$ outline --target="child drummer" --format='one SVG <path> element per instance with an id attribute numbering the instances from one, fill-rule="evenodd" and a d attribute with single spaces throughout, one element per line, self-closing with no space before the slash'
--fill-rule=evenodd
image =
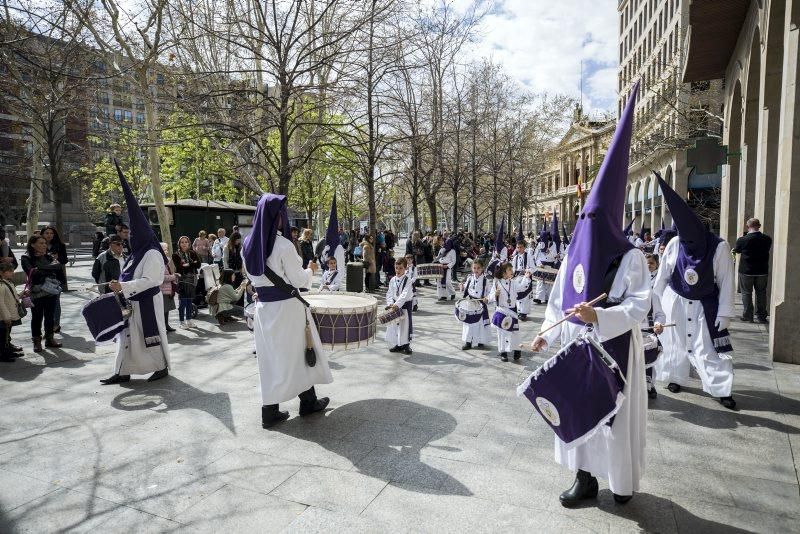
<path id="1" fill-rule="evenodd" d="M 520 360 L 521 354 L 519 347 L 520 341 L 519 326 L 517 312 L 517 295 L 530 288 L 531 280 L 531 272 L 526 272 L 523 277 L 515 279 L 513 276 L 514 272 L 512 264 L 504 263 L 497 268 L 494 286 L 490 296 L 491 301 L 496 303 L 495 317 L 504 316 L 510 324 L 509 329 L 504 329 L 493 320 L 493 325 L 497 331 L 499 357 L 503 362 L 508 362 L 508 352 L 513 351 L 513 360 Z"/>
<path id="2" fill-rule="evenodd" d="M 331 256 L 327 259 L 327 270 L 322 275 L 320 286 L 320 291 L 330 291 L 332 292 L 340 290 L 341 280 L 337 268 L 337 261 L 335 257 Z"/>
<path id="3" fill-rule="evenodd" d="M 414 261 L 414 254 L 406 254 L 405 257 L 407 264 L 407 276 L 409 277 L 409 281 L 412 285 L 413 301 L 412 311 L 417 311 L 418 309 L 417 289 L 418 283 L 417 272 L 417 268 Z"/>
<path id="4" fill-rule="evenodd" d="M 524 275 L 529 270 L 529 266 L 532 262 L 529 264 L 530 257 L 526 248 L 526 241 L 520 236 L 516 242 L 516 249 L 512 257 L 511 263 L 513 264 L 514 277 L 519 277 Z M 526 290 L 517 295 L 517 299 L 519 320 L 523 321 L 527 321 L 527 315 L 531 312 L 532 306 L 531 296 L 532 284 L 530 284 Z"/>
<path id="5" fill-rule="evenodd" d="M 396 275 L 390 280 L 386 298 L 386 310 L 392 309 L 401 311 L 402 315 L 396 320 L 387 325 L 386 334 L 386 340 L 391 352 L 400 352 L 411 355 L 410 340 L 413 332 L 411 315 L 413 298 L 413 284 L 407 275 L 407 261 L 402 257 L 397 259 L 394 266 Z"/>
<path id="6" fill-rule="evenodd" d="M 475 344 L 479 348 L 481 348 L 490 341 L 489 316 L 487 303 L 491 288 L 483 271 L 484 267 L 483 261 L 479 259 L 475 259 L 471 265 L 472 272 L 461 286 L 463 292 L 463 298 L 468 298 L 480 300 L 483 307 L 481 319 L 474 323 L 463 323 L 462 332 L 462 339 L 464 343 L 461 350 L 471 350 Z"/>

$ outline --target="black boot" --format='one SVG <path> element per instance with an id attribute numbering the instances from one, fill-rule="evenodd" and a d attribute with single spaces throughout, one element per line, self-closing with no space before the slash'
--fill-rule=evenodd
<path id="1" fill-rule="evenodd" d="M 51 334 L 46 336 L 45 341 L 45 347 L 52 348 L 61 348 L 62 344 L 54 339 L 53 334 Z"/>
<path id="2" fill-rule="evenodd" d="M 576 505 L 583 500 L 596 498 L 598 494 L 598 484 L 597 479 L 588 472 L 580 470 L 577 473 L 575 480 L 571 488 L 562 493 L 559 498 L 561 503 L 564 507 L 571 507 Z"/>
<path id="3" fill-rule="evenodd" d="M 517 350 L 513 351 L 513 359 L 516 361 L 520 359 L 521 357 L 521 352 L 520 350 Z"/>
<path id="4" fill-rule="evenodd" d="M 462 350 L 468 350 L 472 349 L 472 346 L 471 342 L 467 342 L 462 346 Z"/>
<path id="5" fill-rule="evenodd" d="M 269 428 L 288 419 L 289 415 L 288 411 L 280 411 L 278 403 L 273 405 L 262 405 L 262 428 Z"/>
<path id="6" fill-rule="evenodd" d="M 656 399 L 658 395 L 657 391 L 655 387 L 656 386 L 651 386 L 648 390 L 648 398 L 651 399 Z"/>
<path id="7" fill-rule="evenodd" d="M 669 383 L 667 387 L 668 390 L 673 393 L 677 393 L 681 391 L 681 386 L 676 383 Z"/>
<path id="8" fill-rule="evenodd" d="M 720 403 L 725 407 L 732 410 L 736 407 L 736 403 L 732 396 L 727 396 L 729 397 L 723 397 L 719 399 Z"/>
<path id="9" fill-rule="evenodd" d="M 508 357 L 506 352 L 501 352 L 499 356 L 501 361 L 505 362 L 509 362 Z"/>
<path id="10" fill-rule="evenodd" d="M 115 374 L 110 377 L 106 379 L 100 379 L 101 384 L 106 385 L 111 385 L 115 384 L 126 383 L 130 381 L 130 375 L 123 375 Z"/>
<path id="11" fill-rule="evenodd" d="M 148 382 L 152 382 L 166 377 L 169 373 L 168 374 L 168 369 L 165 367 L 164 369 L 154 372 L 147 380 Z"/>
<path id="12" fill-rule="evenodd" d="M 479 343 L 477 346 L 479 349 L 484 347 L 484 344 L 483 343 Z"/>
<path id="13" fill-rule="evenodd" d="M 402 352 L 407 355 L 411 355 L 412 353 L 412 349 L 410 348 L 410 344 L 406 344 L 399 348 L 401 348 L 401 352 Z"/>
<path id="14" fill-rule="evenodd" d="M 322 411 L 326 408 L 330 401 L 330 399 L 326 397 L 321 398 L 317 398 L 314 386 L 299 395 L 300 401 L 300 416 L 305 416 L 317 412 Z"/>
<path id="15" fill-rule="evenodd" d="M 401 347 L 399 345 L 395 345 L 395 346 L 389 349 L 389 352 L 395 353 L 401 351 Z"/>
<path id="16" fill-rule="evenodd" d="M 538 305 L 542 304 L 542 301 L 538 299 L 533 299 L 533 302 Z"/>
<path id="17" fill-rule="evenodd" d="M 519 314 L 518 316 L 520 321 L 524 321 L 523 322 L 527 321 L 527 315 L 525 314 Z"/>
<path id="18" fill-rule="evenodd" d="M 632 499 L 632 495 L 623 495 L 613 494 L 614 499 L 617 503 L 621 504 L 625 504 L 626 503 Z"/>

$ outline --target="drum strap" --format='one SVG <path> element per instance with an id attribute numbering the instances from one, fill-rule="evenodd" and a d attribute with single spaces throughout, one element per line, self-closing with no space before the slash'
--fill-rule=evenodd
<path id="1" fill-rule="evenodd" d="M 310 308 L 310 304 L 300 296 L 300 290 L 294 287 L 279 276 L 269 267 L 266 264 L 264 274 L 275 286 L 290 296 L 299 300 L 306 308 Z M 305 356 L 306 364 L 310 367 L 315 367 L 317 360 L 317 356 L 314 347 L 310 324 L 308 320 L 307 312 L 304 311 L 305 319 L 306 323 L 305 328 L 305 333 L 306 343 Z"/>

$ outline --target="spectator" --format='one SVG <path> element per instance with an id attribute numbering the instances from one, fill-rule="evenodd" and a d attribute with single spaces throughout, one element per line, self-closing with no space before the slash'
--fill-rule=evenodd
<path id="1" fill-rule="evenodd" d="M 225 250 L 224 263 L 227 269 L 233 271 L 234 275 L 234 285 L 238 287 L 238 286 L 244 278 L 243 268 L 242 249 L 242 236 L 238 232 L 231 235 Z"/>
<path id="2" fill-rule="evenodd" d="M 210 243 L 206 236 L 207 235 L 205 230 L 200 230 L 192 245 L 192 248 L 203 263 L 211 263 L 210 247 Z"/>
<path id="3" fill-rule="evenodd" d="M 121 216 L 122 208 L 119 204 L 114 203 L 110 205 L 105 216 L 105 232 L 107 236 L 109 236 L 117 233 L 119 226 L 123 224 L 123 220 Z"/>
<path id="4" fill-rule="evenodd" d="M 747 221 L 747 234 L 737 239 L 733 253 L 741 255 L 738 268 L 740 289 L 744 307 L 742 321 L 753 322 L 754 316 L 754 311 L 752 295 L 754 290 L 756 298 L 755 314 L 761 323 L 768 323 L 767 300 L 767 288 L 769 269 L 769 257 L 772 241 L 770 237 L 760 231 L 761 227 L 760 221 L 754 217 Z"/>
<path id="5" fill-rule="evenodd" d="M 307 268 L 308 263 L 314 260 L 314 253 L 312 241 L 312 230 L 308 228 L 303 230 L 301 238 L 299 239 L 302 264 L 303 269 Z"/>
<path id="6" fill-rule="evenodd" d="M 302 253 L 298 237 L 299 233 L 299 229 L 295 226 L 291 226 L 290 230 L 291 236 L 291 240 L 295 247 L 297 253 L 302 259 Z"/>
<path id="7" fill-rule="evenodd" d="M 362 242 L 361 242 L 362 254 L 365 276 L 365 290 L 369 292 L 377 288 L 375 277 L 377 270 L 374 243 L 373 245 L 374 239 L 372 235 L 367 234 Z"/>
<path id="8" fill-rule="evenodd" d="M 64 277 L 63 266 L 47 253 L 47 242 L 43 236 L 32 236 L 28 241 L 25 254 L 21 257 L 22 267 L 30 282 L 25 287 L 33 302 L 31 328 L 32 339 L 34 352 L 42 352 L 42 323 L 44 323 L 45 346 L 49 348 L 58 348 L 62 345 L 54 340 L 55 313 Z"/>
<path id="9" fill-rule="evenodd" d="M 376 283 L 379 287 L 382 283 L 380 273 L 383 268 L 384 259 L 386 255 L 386 244 L 385 235 L 384 231 L 379 231 L 375 240 L 376 260 L 378 268 L 375 273 Z"/>
<path id="10" fill-rule="evenodd" d="M 11 330 L 13 325 L 20 324 L 19 305 L 19 300 L 14 286 L 12 281 L 14 269 L 10 263 L 0 263 L 0 362 L 14 362 L 16 357 L 21 356 L 22 349 L 11 344 Z"/>
<path id="11" fill-rule="evenodd" d="M 237 304 L 243 297 L 248 282 L 244 279 L 234 288 L 234 271 L 226 268 L 222 273 L 220 286 L 217 292 L 217 305 L 210 305 L 210 311 L 216 318 L 220 326 L 226 323 L 238 320 L 237 317 L 243 317 L 244 313 L 244 308 Z"/>
<path id="12" fill-rule="evenodd" d="M 224 253 L 225 245 L 223 245 L 223 240 L 214 236 L 214 240 L 211 245 L 211 249 L 212 261 L 218 265 L 220 270 L 224 270 Z"/>
<path id="13" fill-rule="evenodd" d="M 7 239 L 5 229 L 0 225 L 0 265 L 7 264 L 12 265 L 13 269 L 17 269 L 18 263 Z"/>
<path id="14" fill-rule="evenodd" d="M 194 324 L 192 320 L 192 316 L 193 310 L 192 301 L 195 295 L 197 282 L 197 272 L 200 267 L 200 261 L 198 255 L 190 248 L 190 240 L 188 236 L 180 236 L 178 243 L 178 249 L 172 256 L 173 263 L 175 267 L 175 272 L 178 276 L 179 313 L 180 325 L 181 328 L 193 328 Z"/>
<path id="15" fill-rule="evenodd" d="M 347 256 L 347 261 L 351 262 L 355 262 L 355 250 L 358 245 L 358 238 L 357 231 L 353 229 L 350 231 L 348 240 L 347 241 L 347 246 L 346 250 Z"/>
<path id="16" fill-rule="evenodd" d="M 129 237 L 130 231 L 128 226 L 123 223 L 118 226 L 118 231 L 115 233 L 122 239 L 123 249 L 126 256 L 130 254 L 130 248 Z M 103 251 L 108 250 L 111 236 L 109 235 L 104 238 L 100 246 L 100 250 Z"/>
<path id="17" fill-rule="evenodd" d="M 92 249 L 92 257 L 95 258 L 101 253 L 101 246 L 105 236 L 102 231 L 98 228 L 95 233 L 95 236 L 93 240 Z"/>
<path id="18" fill-rule="evenodd" d="M 218 237 L 217 241 L 220 245 L 222 248 L 223 251 L 227 245 L 229 239 L 226 235 L 226 230 L 223 228 L 219 228 L 217 232 L 217 237 Z"/>
<path id="19" fill-rule="evenodd" d="M 164 304 L 164 315 L 166 331 L 173 332 L 176 330 L 170 326 L 168 319 L 170 311 L 176 309 L 175 301 L 174 297 L 177 292 L 177 277 L 174 273 L 174 265 L 172 257 L 169 252 L 169 249 L 166 242 L 161 242 L 160 244 L 165 255 L 168 259 L 165 269 L 164 279 L 160 287 Z"/>
<path id="20" fill-rule="evenodd" d="M 121 270 L 125 257 L 122 246 L 122 239 L 117 235 L 112 235 L 109 241 L 110 245 L 109 249 L 99 254 L 95 260 L 92 270 L 92 276 L 97 284 L 105 284 L 113 280 L 119 280 Z M 111 291 L 107 284 L 104 288 L 103 294 Z"/>
<path id="21" fill-rule="evenodd" d="M 60 264 L 64 275 L 61 277 L 62 289 L 64 289 L 67 284 L 65 266 L 68 262 L 68 258 L 65 244 L 61 240 L 59 235 L 55 227 L 49 226 L 44 228 L 41 235 L 44 237 L 47 243 L 47 252 L 54 260 Z M 60 319 L 61 313 L 60 292 L 57 296 L 56 305 L 54 316 L 54 334 L 61 331 Z"/>

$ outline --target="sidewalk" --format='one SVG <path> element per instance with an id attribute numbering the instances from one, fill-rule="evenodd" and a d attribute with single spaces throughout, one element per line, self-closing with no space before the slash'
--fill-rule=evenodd
<path id="1" fill-rule="evenodd" d="M 121 386 L 100 386 L 98 380 L 111 374 L 114 345 L 95 346 L 78 311 L 92 293 L 69 292 L 62 297 L 63 349 L 27 355 L 15 364 L 0 364 L 0 502 L 0 532 L 389 532 L 716 532 L 800 532 L 800 367 L 772 363 L 767 354 L 767 333 L 761 325 L 734 322 L 737 413 L 702 394 L 698 382 L 675 396 L 662 387 L 650 406 L 647 443 L 647 472 L 641 490 L 628 505 L 617 506 L 603 481 L 597 505 L 574 510 L 562 509 L 557 496 L 572 483 L 572 475 L 553 462 L 553 436 L 526 400 L 515 396 L 515 387 L 546 357 L 525 353 L 519 364 L 499 362 L 493 351 L 460 351 L 460 324 L 453 319 L 451 303 L 436 303 L 432 287 L 420 291 L 420 312 L 414 316 L 414 355 L 389 354 L 382 341 L 383 327 L 376 343 L 364 349 L 334 352 L 331 359 L 335 382 L 317 389 L 333 400 L 325 416 L 297 417 L 298 401 L 285 404 L 293 418 L 271 431 L 261 430 L 257 367 L 252 352 L 252 337 L 242 324 L 219 328 L 202 310 L 198 329 L 171 334 L 172 376 L 150 385 L 140 379 Z M 69 273 L 73 289 L 89 283 L 90 259 L 80 257 Z M 522 324 L 524 338 L 533 337 L 544 309 L 538 306 L 532 320 Z M 28 324 L 14 330 L 14 341 L 30 350 Z"/>

